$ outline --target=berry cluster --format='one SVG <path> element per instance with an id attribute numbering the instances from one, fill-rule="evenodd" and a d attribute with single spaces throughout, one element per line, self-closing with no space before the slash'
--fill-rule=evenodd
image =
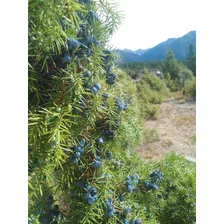
<path id="1" fill-rule="evenodd" d="M 61 54 L 53 53 L 52 58 L 53 60 L 48 59 L 48 77 L 50 77 L 54 74 L 56 74 L 56 68 L 66 68 L 67 65 L 74 61 L 75 61 L 78 67 L 77 72 L 81 72 L 84 68 L 81 66 L 86 64 L 86 62 L 90 62 L 92 58 L 90 58 L 93 54 L 93 48 L 96 46 L 102 46 L 101 42 L 96 39 L 91 32 L 93 30 L 89 28 L 96 22 L 100 22 L 100 18 L 98 14 L 92 10 L 90 10 L 86 13 L 77 12 L 78 17 L 82 20 L 87 20 L 87 23 L 83 23 L 79 26 L 77 30 L 76 37 L 70 36 L 66 43 L 67 46 L 63 49 Z M 111 51 L 107 50 L 104 50 L 105 58 L 104 56 L 105 61 L 106 83 L 110 84 L 108 85 L 114 84 L 117 75 L 112 72 L 109 63 L 111 60 Z M 60 20 L 61 25 L 64 30 L 72 28 L 68 22 L 64 20 Z M 91 90 L 94 94 L 98 92 L 101 88 L 100 84 L 98 83 L 93 86 L 91 86 Z M 84 2 L 83 0 L 79 3 L 89 4 L 89 1 Z M 86 78 L 91 76 L 91 74 L 87 75 Z M 80 63 L 82 64 L 80 67 Z"/>
<path id="2" fill-rule="evenodd" d="M 85 139 L 82 139 L 79 144 L 78 146 L 75 146 L 71 149 L 75 152 L 73 153 L 75 154 L 71 155 L 71 159 L 74 164 L 77 164 L 81 156 L 84 152 L 84 148 L 86 143 Z"/>
<path id="3" fill-rule="evenodd" d="M 150 177 L 151 181 L 145 182 L 145 186 L 146 190 L 158 190 L 158 181 L 161 181 L 163 178 L 163 174 L 157 170 L 154 170 L 150 175 Z"/>
<path id="4" fill-rule="evenodd" d="M 114 73 L 110 71 L 112 70 L 109 69 L 107 70 L 106 71 L 106 83 L 109 85 L 113 85 L 114 84 L 117 77 L 118 76 Z"/>
<path id="5" fill-rule="evenodd" d="M 77 40 L 72 37 L 70 37 L 67 41 L 68 50 L 72 52 L 73 51 L 81 45 L 81 42 Z"/>
<path id="6" fill-rule="evenodd" d="M 101 164 L 101 161 L 100 163 L 101 157 L 100 156 L 96 156 L 96 157 L 93 162 L 92 165 L 93 168 L 99 168 Z"/>
<path id="7" fill-rule="evenodd" d="M 128 176 L 126 178 L 126 188 L 128 192 L 132 193 L 138 183 L 138 180 L 139 176 L 136 172 L 132 177 Z"/>
<path id="8" fill-rule="evenodd" d="M 93 10 L 89 10 L 88 15 L 88 21 L 91 22 L 95 20 L 100 21 L 99 15 L 95 12 Z"/>
<path id="9" fill-rule="evenodd" d="M 158 190 L 158 185 L 155 183 L 149 182 L 145 182 L 145 186 L 146 190 Z"/>
<path id="10" fill-rule="evenodd" d="M 86 187 L 86 191 L 87 191 L 84 195 L 84 197 L 87 202 L 87 203 L 91 205 L 92 204 L 96 201 L 98 200 L 97 191 L 97 189 L 89 185 Z"/>
<path id="11" fill-rule="evenodd" d="M 99 83 L 95 84 L 92 88 L 91 91 L 95 94 L 101 89 L 101 85 Z"/>
<path id="12" fill-rule="evenodd" d="M 126 110 L 129 103 L 131 102 L 130 99 L 126 100 L 122 100 L 117 97 L 115 99 L 115 104 L 119 112 L 124 111 Z"/>
<path id="13" fill-rule="evenodd" d="M 153 181 L 153 182 L 157 182 L 157 180 L 161 181 L 163 178 L 163 173 L 157 170 L 154 170 L 150 175 L 150 176 Z"/>
<path id="14" fill-rule="evenodd" d="M 115 211 L 114 206 L 112 204 L 112 199 L 110 198 L 108 199 L 107 199 L 104 201 L 106 205 L 105 214 L 106 217 L 110 217 L 114 215 Z"/>
<path id="15" fill-rule="evenodd" d="M 83 78 L 84 87 L 87 89 L 90 89 L 92 93 L 96 94 L 101 88 L 101 87 L 100 83 L 96 83 L 95 85 L 89 84 L 92 82 L 91 75 L 92 77 L 92 73 L 88 70 L 82 74 L 80 74 L 80 77 Z"/>
<path id="16" fill-rule="evenodd" d="M 126 207 L 121 215 L 121 218 L 124 224 L 129 224 L 128 220 L 127 219 L 127 215 L 133 210 L 129 207 Z"/>
<path id="17" fill-rule="evenodd" d="M 112 59 L 111 51 L 108 50 L 104 50 L 103 52 L 104 54 L 104 58 L 103 56 L 105 65 L 106 77 L 106 82 L 108 85 L 112 85 L 114 84 L 117 77 L 117 75 L 113 72 L 112 71 L 112 67 L 110 63 Z"/>
<path id="18" fill-rule="evenodd" d="M 111 119 L 111 118 L 105 116 L 103 119 L 96 121 L 96 126 L 102 134 L 105 140 L 109 141 L 113 141 L 115 137 L 115 132 L 119 127 L 120 126 L 120 122 L 117 117 L 117 116 Z M 108 104 L 107 100 L 109 96 L 105 93 L 103 93 L 102 96 L 102 100 L 104 101 L 101 105 L 102 108 L 106 110 L 107 110 Z"/>
<path id="19" fill-rule="evenodd" d="M 142 224 L 142 221 L 139 219 L 137 218 L 132 220 L 131 219 L 130 224 Z"/>
<path id="20" fill-rule="evenodd" d="M 131 177 L 129 176 L 127 176 L 126 178 L 126 182 L 125 185 L 126 183 L 126 188 L 128 192 L 132 193 L 135 188 L 134 184 Z"/>

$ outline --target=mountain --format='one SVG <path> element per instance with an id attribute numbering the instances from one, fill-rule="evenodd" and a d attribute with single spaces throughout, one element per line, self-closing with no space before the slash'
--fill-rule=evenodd
<path id="1" fill-rule="evenodd" d="M 115 51 L 119 53 L 120 53 L 122 61 L 122 63 L 127 62 L 135 61 L 139 61 L 140 57 L 141 56 L 137 54 L 133 51 L 119 50 L 119 49 Z"/>
<path id="2" fill-rule="evenodd" d="M 150 49 L 139 49 L 133 52 L 137 54 L 139 55 L 141 55 Z"/>
<path id="3" fill-rule="evenodd" d="M 122 60 L 122 62 L 141 61 L 160 60 L 164 60 L 167 52 L 170 48 L 173 51 L 177 60 L 185 60 L 189 53 L 189 47 L 191 43 L 194 47 L 195 54 L 196 52 L 196 31 L 190 31 L 190 32 L 181 37 L 177 38 L 170 38 L 152 48 L 146 49 L 139 49 L 135 51 L 129 50 L 128 49 L 122 50 L 118 50 L 116 51 L 120 53 Z"/>

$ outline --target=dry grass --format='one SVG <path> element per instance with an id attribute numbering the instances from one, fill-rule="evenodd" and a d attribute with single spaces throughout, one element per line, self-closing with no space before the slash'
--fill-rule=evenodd
<path id="1" fill-rule="evenodd" d="M 184 115 L 180 115 L 173 118 L 173 123 L 174 121 L 175 125 L 180 126 L 189 126 L 196 125 L 196 116 L 193 114 L 182 114 Z"/>
<path id="2" fill-rule="evenodd" d="M 182 100 L 183 98 L 182 91 L 178 91 L 176 92 L 169 92 L 166 96 L 166 97 L 165 101 L 168 102 L 166 101 L 178 100 Z"/>
<path id="3" fill-rule="evenodd" d="M 196 158 L 196 138 L 195 134 L 196 128 L 196 106 L 194 101 L 190 101 L 184 100 L 184 103 L 180 103 L 179 99 L 165 102 L 161 106 L 161 111 L 159 116 L 157 120 L 150 120 L 145 123 L 145 140 L 142 144 L 138 149 L 139 154 L 146 159 L 156 160 L 161 158 L 167 153 L 172 151 L 177 152 L 186 156 Z"/>
<path id="4" fill-rule="evenodd" d="M 151 159 L 149 160 L 154 159 L 160 156 L 160 154 L 157 149 L 152 143 L 147 143 L 149 144 L 142 144 L 140 148 L 138 150 L 138 154 L 143 158 L 147 160 L 149 159 Z"/>
<path id="5" fill-rule="evenodd" d="M 164 147 L 170 147 L 172 144 L 173 146 L 173 144 L 172 140 L 168 139 L 163 139 L 161 145 Z"/>
<path id="6" fill-rule="evenodd" d="M 185 99 L 181 99 L 177 102 L 180 104 L 184 104 L 185 103 Z"/>
<path id="7" fill-rule="evenodd" d="M 151 129 L 145 130 L 144 135 L 144 139 L 145 139 L 144 143 L 146 144 L 148 143 L 152 143 L 156 141 L 159 141 L 160 138 L 157 130 L 153 128 L 154 129 Z"/>

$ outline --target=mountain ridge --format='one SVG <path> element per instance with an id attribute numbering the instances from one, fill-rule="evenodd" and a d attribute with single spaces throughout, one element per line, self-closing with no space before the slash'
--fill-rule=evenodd
<path id="1" fill-rule="evenodd" d="M 192 44 L 194 48 L 194 52 L 196 53 L 196 31 L 194 30 L 178 38 L 169 38 L 165 41 L 162 42 L 151 48 L 145 49 L 138 49 L 134 51 L 127 49 L 122 50 L 118 49 L 116 51 L 120 53 L 122 61 L 122 63 L 129 62 L 147 61 L 154 60 L 164 60 L 167 52 L 170 48 L 173 51 L 175 56 L 177 60 L 182 60 L 186 59 L 189 53 L 189 48 L 190 44 Z"/>

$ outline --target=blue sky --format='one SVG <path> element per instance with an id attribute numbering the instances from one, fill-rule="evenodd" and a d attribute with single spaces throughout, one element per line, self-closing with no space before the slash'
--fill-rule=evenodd
<path id="1" fill-rule="evenodd" d="M 123 11 L 125 18 L 119 30 L 115 33 L 110 42 L 111 45 L 117 48 L 122 49 L 127 48 L 132 50 L 136 50 L 140 48 L 145 49 L 152 47 L 170 38 L 176 37 L 180 37 L 192 30 L 196 30 L 196 18 L 198 11 L 196 14 L 195 0 L 150 0 L 140 0 L 136 1 L 132 0 L 117 0 L 120 6 L 119 8 Z"/>

